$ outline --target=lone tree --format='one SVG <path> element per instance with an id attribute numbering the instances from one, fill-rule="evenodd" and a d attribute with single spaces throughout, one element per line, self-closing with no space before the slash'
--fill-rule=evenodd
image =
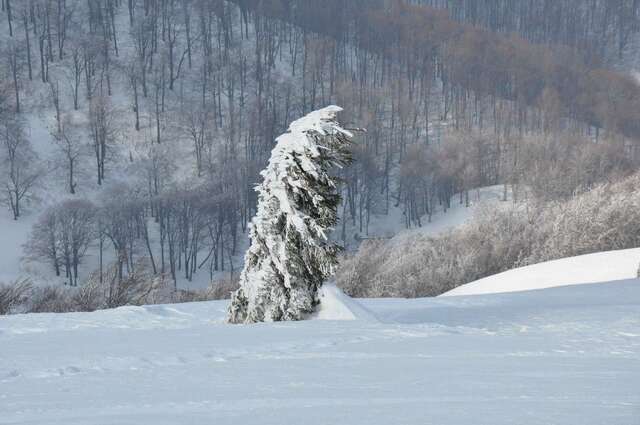
<path id="1" fill-rule="evenodd" d="M 300 320 L 313 311 L 318 302 L 317 291 L 326 279 L 334 273 L 340 248 L 328 239 L 329 232 L 337 222 L 337 208 L 341 200 L 336 181 L 330 174 L 331 168 L 347 166 L 351 160 L 350 149 L 352 134 L 340 127 L 335 116 L 343 109 L 336 106 L 330 106 L 313 112 L 291 124 L 287 133 L 279 136 L 267 167 L 261 174 L 265 180 L 256 189 L 258 193 L 258 209 L 250 227 L 251 245 L 245 256 L 245 265 L 240 278 L 240 287 L 233 295 L 229 311 L 228 321 L 232 323 L 250 323 L 268 321 Z"/>

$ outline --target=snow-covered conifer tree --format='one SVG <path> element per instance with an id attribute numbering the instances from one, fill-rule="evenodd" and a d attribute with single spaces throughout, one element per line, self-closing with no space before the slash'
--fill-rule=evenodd
<path id="1" fill-rule="evenodd" d="M 228 320 L 232 323 L 250 323 L 264 321 L 300 320 L 313 311 L 318 302 L 317 293 L 318 289 L 328 277 L 334 273 L 339 247 L 329 240 L 329 233 L 337 221 L 337 209 L 340 199 L 335 179 L 330 174 L 331 168 L 347 165 L 351 160 L 350 147 L 352 135 L 338 124 L 336 114 L 343 109 L 334 105 L 313 112 L 291 124 L 287 133 L 278 137 L 267 168 L 261 172 L 264 182 L 256 188 L 258 195 L 258 208 L 250 227 L 251 244 L 245 256 L 245 264 L 240 279 L 240 289 L 233 294 Z"/>

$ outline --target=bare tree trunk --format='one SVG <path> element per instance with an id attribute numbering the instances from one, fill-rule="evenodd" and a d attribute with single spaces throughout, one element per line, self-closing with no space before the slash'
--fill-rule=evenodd
<path id="1" fill-rule="evenodd" d="M 5 0 L 5 6 L 7 14 L 8 23 L 9 29 L 9 33 L 10 37 L 13 37 L 13 27 L 12 22 L 13 18 L 12 13 L 11 4 L 10 0 Z"/>
<path id="2" fill-rule="evenodd" d="M 31 52 L 31 48 L 29 32 L 27 12 L 26 13 L 26 9 L 23 13 L 23 21 L 25 33 L 26 49 L 26 55 L 28 68 L 28 72 L 29 80 L 32 81 L 32 69 Z"/>

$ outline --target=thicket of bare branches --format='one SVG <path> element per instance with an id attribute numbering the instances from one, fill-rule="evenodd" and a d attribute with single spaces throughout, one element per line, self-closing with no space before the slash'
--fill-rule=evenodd
<path id="1" fill-rule="evenodd" d="M 152 274 L 142 265 L 136 268 L 136 272 L 119 282 L 117 278 L 117 264 L 111 264 L 101 280 L 97 273 L 92 274 L 85 284 L 78 287 L 60 286 L 34 286 L 26 279 L 7 284 L 0 284 L 0 315 L 16 313 L 46 313 L 87 312 L 130 305 L 143 305 L 193 302 L 226 299 L 238 286 L 238 281 L 230 277 L 214 281 L 206 288 L 200 289 L 174 291 L 170 280 L 165 276 Z"/>
<path id="2" fill-rule="evenodd" d="M 8 314 L 17 309 L 27 301 L 29 294 L 32 289 L 31 283 L 27 280 L 22 279 L 9 284 L 0 284 L 0 315 Z"/>
<path id="3" fill-rule="evenodd" d="M 636 174 L 617 183 L 603 184 L 565 200 L 547 202 L 540 205 L 521 203 L 506 203 L 500 208 L 485 210 L 471 223 L 437 237 L 429 237 L 415 233 L 408 236 L 400 236 L 389 241 L 377 240 L 365 241 L 355 254 L 344 259 L 337 276 L 337 282 L 349 295 L 360 297 L 412 297 L 435 296 L 461 285 L 481 278 L 517 267 L 562 258 L 602 251 L 632 248 L 640 246 L 640 175 Z"/>

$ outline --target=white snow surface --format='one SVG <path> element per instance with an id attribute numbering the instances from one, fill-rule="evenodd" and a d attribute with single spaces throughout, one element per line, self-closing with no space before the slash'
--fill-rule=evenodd
<path id="1" fill-rule="evenodd" d="M 315 314 L 310 318 L 318 320 L 366 320 L 372 322 L 377 321 L 375 315 L 361 304 L 343 293 L 334 283 L 329 283 L 322 286 L 319 291 L 320 306 Z"/>
<path id="2" fill-rule="evenodd" d="M 224 324 L 227 301 L 175 305 L 128 307 L 91 313 L 19 315 L 0 317 L 0 424 L 94 425 L 235 424 L 461 424 L 630 425 L 640 421 L 640 281 L 627 281 L 563 287 L 516 293 L 408 300 L 394 299 L 352 301 L 331 286 L 324 288 L 320 315 L 325 319 L 350 319 L 240 325 Z"/>
<path id="3" fill-rule="evenodd" d="M 630 279 L 636 278 L 640 263 L 640 248 L 603 252 L 556 260 L 514 269 L 484 278 L 456 288 L 440 296 L 451 296 L 485 294 L 523 291 L 561 286 L 583 284 Z"/>

